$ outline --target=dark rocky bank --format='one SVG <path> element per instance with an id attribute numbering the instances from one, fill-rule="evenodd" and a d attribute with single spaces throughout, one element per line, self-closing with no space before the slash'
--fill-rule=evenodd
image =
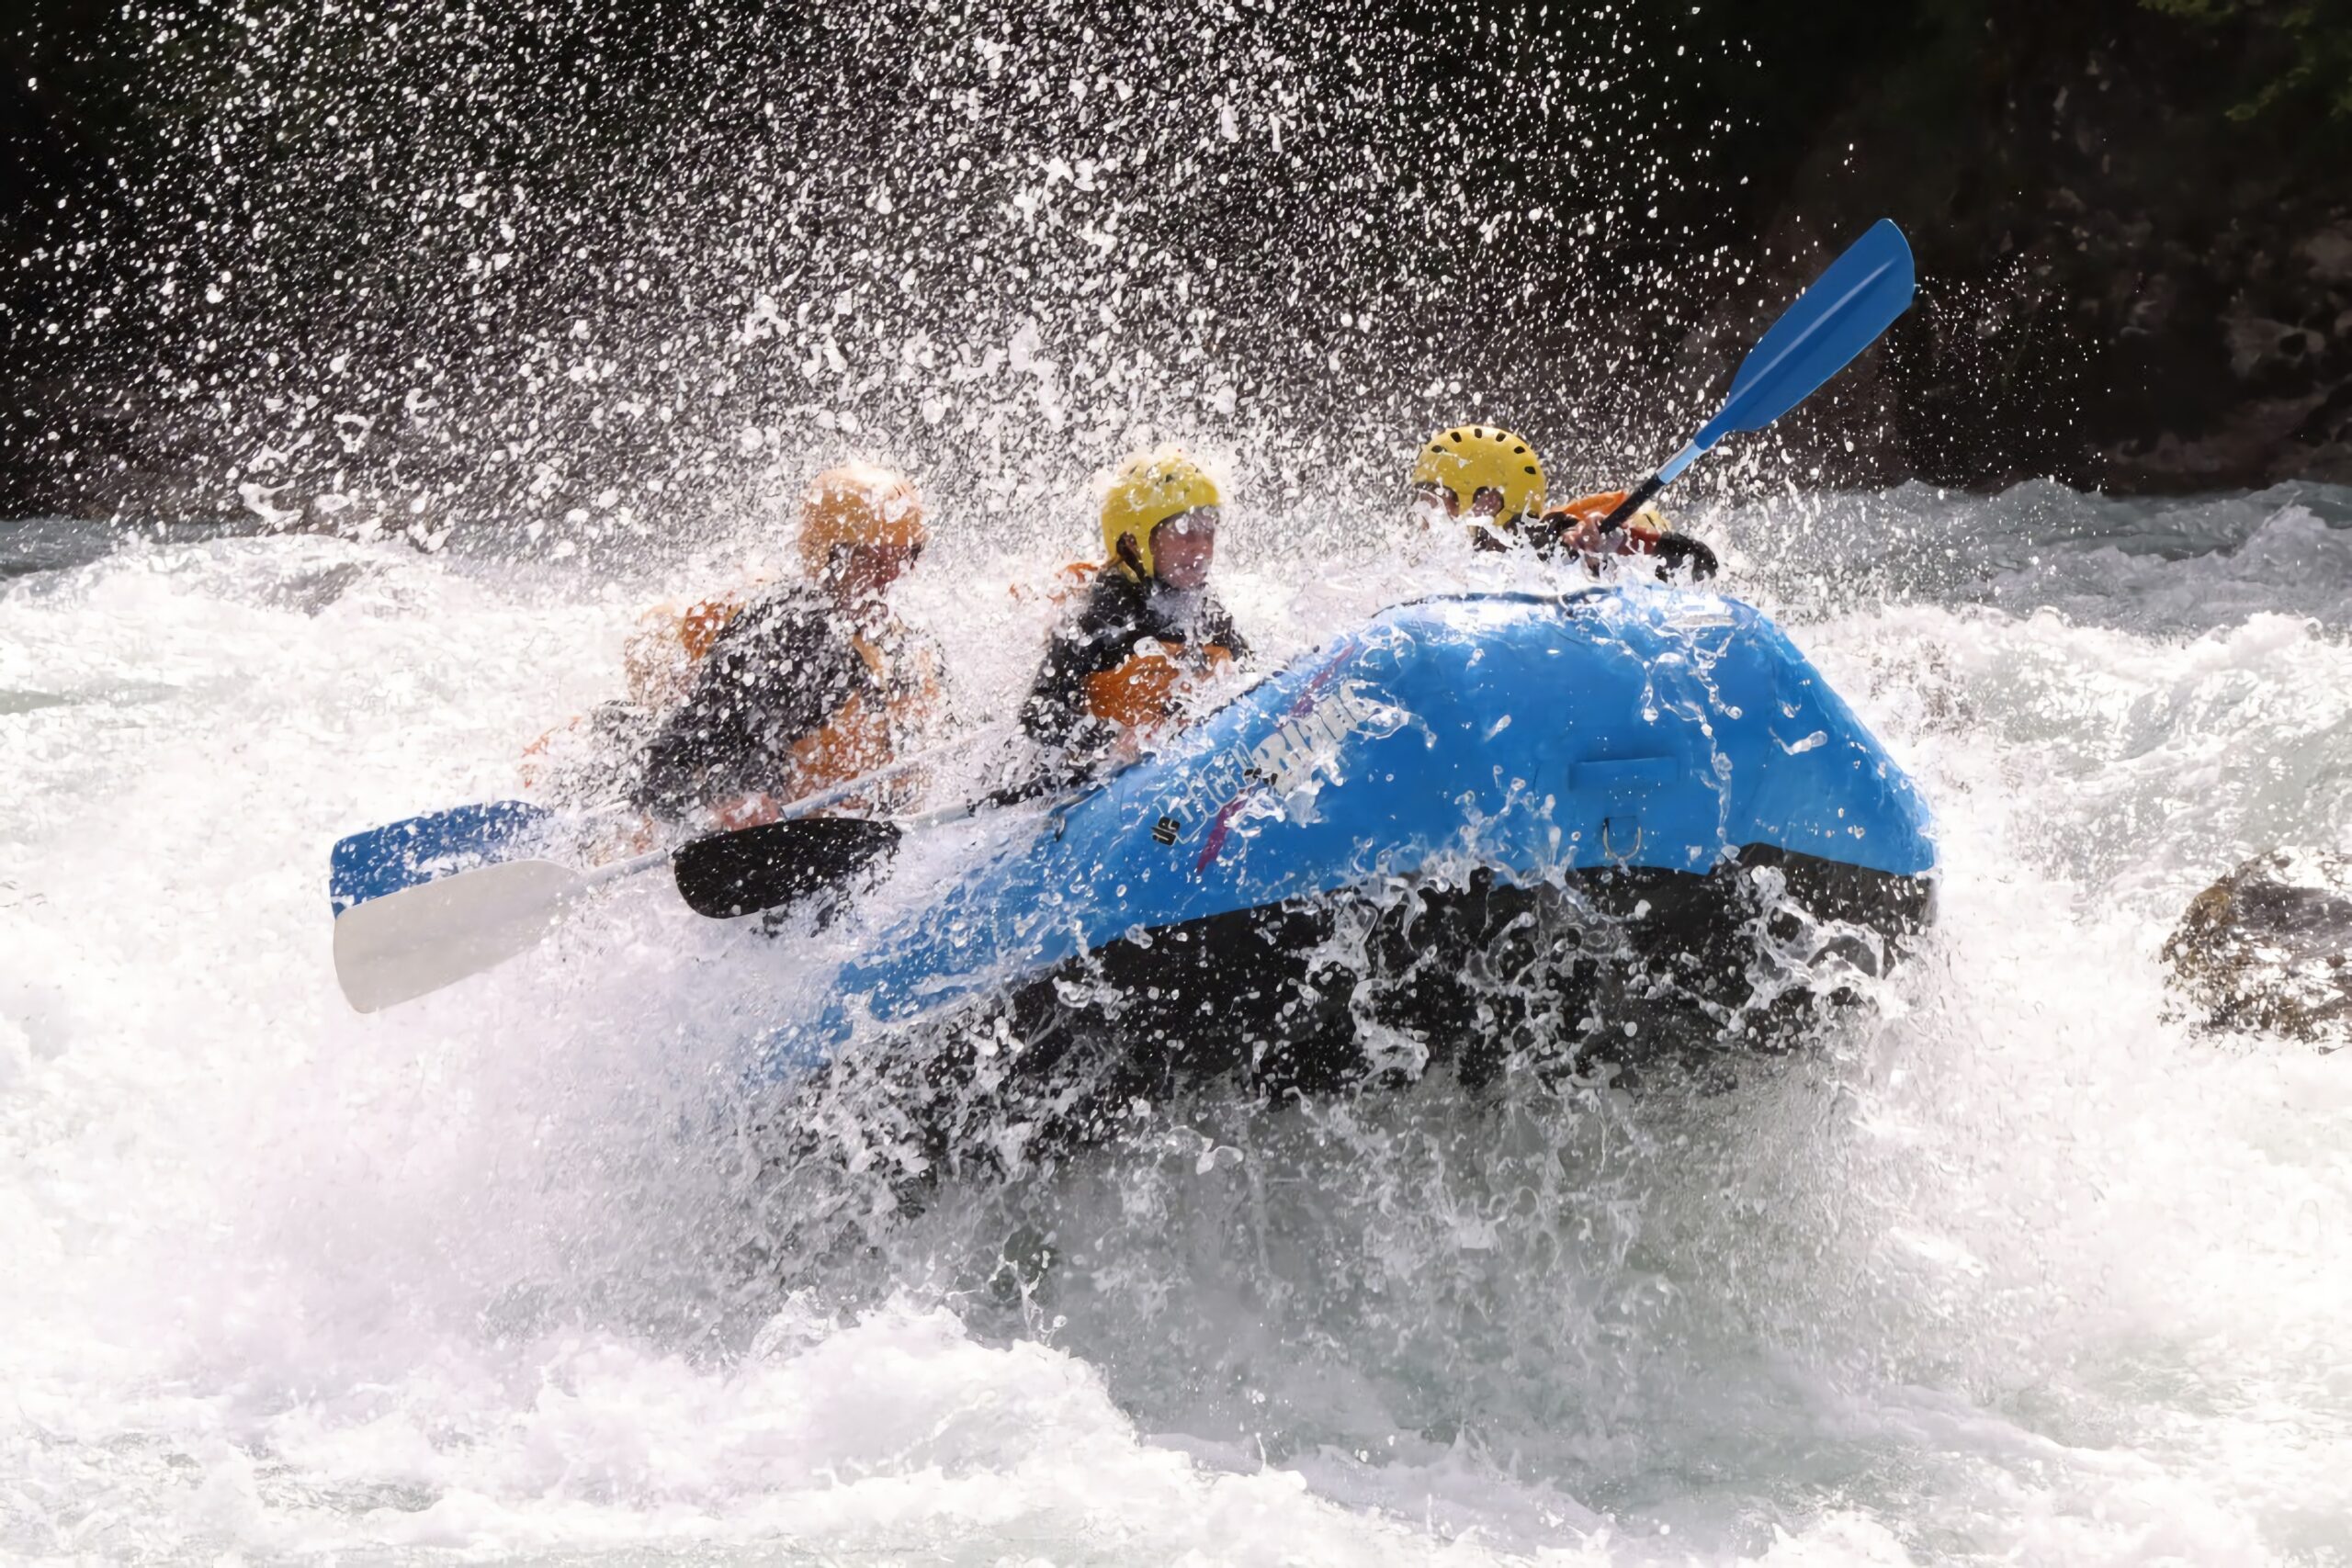
<path id="1" fill-rule="evenodd" d="M 1914 477 L 1979 489 L 2041 475 L 2123 493 L 2260 486 L 2286 479 L 2352 481 L 2352 7 L 2143 0 L 2143 4 L 1909 6 L 1903 42 L 1847 77 L 1837 102 L 1808 132 L 1758 231 L 1777 256 L 1826 241 L 1879 210 L 1901 220 L 1917 249 L 1924 307 L 1900 324 L 1878 372 L 1845 392 L 1875 414 L 1879 439 L 1857 478 Z M 1810 423 L 1822 436 L 1851 430 L 1822 410 Z"/>

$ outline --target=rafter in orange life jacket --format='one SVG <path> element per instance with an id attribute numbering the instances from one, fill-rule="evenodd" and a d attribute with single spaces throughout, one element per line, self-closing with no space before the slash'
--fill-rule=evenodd
<path id="1" fill-rule="evenodd" d="M 853 691 L 821 726 L 787 746 L 791 775 L 779 803 L 836 785 L 888 765 L 894 759 L 901 739 L 936 708 L 940 694 L 937 668 L 929 648 L 903 637 L 891 640 L 899 644 L 897 660 L 884 642 L 853 633 L 849 645 L 872 676 L 872 684 Z"/>
<path id="2" fill-rule="evenodd" d="M 1085 600 L 1057 626 L 1022 715 L 1024 729 L 1043 746 L 1064 753 L 1073 773 L 1085 772 L 1129 730 L 1148 737 L 1170 725 L 1190 694 L 1219 672 L 1249 660 L 1250 650 L 1221 604 L 1204 590 L 1181 619 L 1170 599 L 1155 594 L 1114 566 L 1095 567 Z"/>

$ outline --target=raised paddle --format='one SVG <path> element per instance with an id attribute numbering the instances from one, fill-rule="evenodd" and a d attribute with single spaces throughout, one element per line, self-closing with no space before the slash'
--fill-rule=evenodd
<path id="1" fill-rule="evenodd" d="M 1906 241 L 1893 221 L 1882 219 L 1834 262 L 1778 320 L 1744 360 L 1723 405 L 1679 452 L 1633 491 L 1599 525 L 1602 535 L 1614 531 L 1727 434 L 1759 430 L 1789 411 L 1873 344 L 1911 302 L 1915 290 L 1914 262 Z"/>

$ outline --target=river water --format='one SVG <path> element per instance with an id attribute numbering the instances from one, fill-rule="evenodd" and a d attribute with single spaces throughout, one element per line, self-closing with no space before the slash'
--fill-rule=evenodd
<path id="1" fill-rule="evenodd" d="M 881 1189 L 756 1193 L 709 1109 L 751 1020 L 808 978 L 811 953 L 690 917 L 656 886 L 628 888 L 509 967 L 402 1010 L 356 1017 L 333 983 L 322 870 L 336 836 L 421 809 L 512 794 L 521 749 L 617 686 L 621 642 L 644 604 L 730 572 L 757 536 L 654 565 L 505 564 L 332 541 L 0 525 L 0 1558 L 21 1559 L 859 1562 L 2342 1562 L 2352 1559 L 2352 1062 L 2276 1038 L 2203 1038 L 2173 1014 L 2157 951 L 2189 897 L 2258 849 L 2352 846 L 2352 492 L 2314 488 L 2145 503 L 2030 487 L 1989 499 L 1909 490 L 1698 513 L 1737 591 L 1777 616 L 1921 783 L 1939 818 L 1943 918 L 1928 951 L 1810 1050 L 1689 1091 L 1462 1092 L 1444 1082 L 1276 1111 L 1211 1102 L 1022 1181 L 945 1183 L 918 1213 L 849 1213 L 842 1245 L 785 1279 L 764 1265 L 776 1232 L 819 1203 L 884 1205 Z M 1463 566 L 1395 553 L 1369 531 L 1335 553 L 1287 555 L 1238 523 L 1226 578 L 1243 626 L 1284 656 Z M 1004 592 L 1052 565 L 1051 550 L 996 555 L 966 540 L 905 586 L 906 609 L 948 644 L 970 721 L 1009 711 L 1051 610 Z"/>

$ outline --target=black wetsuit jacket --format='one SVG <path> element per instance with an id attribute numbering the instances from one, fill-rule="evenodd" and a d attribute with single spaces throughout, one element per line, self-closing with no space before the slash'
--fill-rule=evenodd
<path id="1" fill-rule="evenodd" d="M 788 786 L 794 768 L 791 746 L 825 726 L 854 694 L 887 704 L 892 694 L 857 649 L 851 623 L 829 597 L 809 586 L 795 584 L 771 591 L 738 614 L 716 637 L 685 701 L 662 724 L 649 745 L 634 804 L 675 820 L 710 803 Z"/>
<path id="2" fill-rule="evenodd" d="M 1067 766 L 1048 771 L 1069 780 L 1088 773 L 1117 739 L 1120 726 L 1093 713 L 1089 698 L 1089 678 L 1121 667 L 1135 656 L 1140 640 L 1222 649 L 1237 662 L 1247 661 L 1251 652 L 1221 604 L 1204 591 L 1188 623 L 1155 610 L 1148 590 L 1114 564 L 1101 569 L 1082 607 L 1056 631 L 1021 716 L 1024 730 L 1042 747 L 1060 754 Z"/>

